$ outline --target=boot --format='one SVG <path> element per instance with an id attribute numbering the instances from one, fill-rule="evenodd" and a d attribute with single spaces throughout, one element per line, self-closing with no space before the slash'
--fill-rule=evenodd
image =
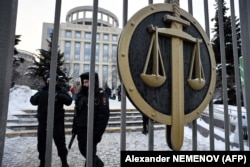
<path id="1" fill-rule="evenodd" d="M 67 161 L 63 162 L 62 163 L 62 167 L 69 167 L 68 163 L 67 162 Z"/>
<path id="2" fill-rule="evenodd" d="M 145 135 L 148 133 L 146 129 L 143 129 L 142 133 Z"/>
<path id="3" fill-rule="evenodd" d="M 148 132 L 148 130 L 147 126 L 145 128 L 144 126 L 142 132 L 145 136 Z"/>
<path id="4" fill-rule="evenodd" d="M 104 164 L 102 160 L 97 156 L 96 157 L 96 167 L 104 167 Z"/>
<path id="5" fill-rule="evenodd" d="M 39 167 L 45 167 L 45 161 L 41 160 L 40 163 Z"/>
<path id="6" fill-rule="evenodd" d="M 63 167 L 69 167 L 67 160 L 67 158 L 61 158 L 62 166 Z"/>

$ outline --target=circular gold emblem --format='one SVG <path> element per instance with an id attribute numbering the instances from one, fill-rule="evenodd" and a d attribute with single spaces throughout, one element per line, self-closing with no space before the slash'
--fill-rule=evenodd
<path id="1" fill-rule="evenodd" d="M 190 14 L 176 6 L 165 3 L 150 5 L 138 11 L 126 24 L 120 37 L 118 49 L 118 65 L 119 75 L 129 98 L 136 108 L 153 120 L 173 127 L 174 131 L 182 131 L 184 124 L 190 122 L 198 117 L 206 107 L 212 98 L 215 85 L 216 76 L 214 55 L 211 45 L 207 36 L 200 24 Z"/>

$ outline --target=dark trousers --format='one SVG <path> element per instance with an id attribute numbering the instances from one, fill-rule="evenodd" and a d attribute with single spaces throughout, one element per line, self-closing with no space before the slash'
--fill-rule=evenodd
<path id="1" fill-rule="evenodd" d="M 77 132 L 78 146 L 80 151 L 82 155 L 86 158 L 87 146 L 87 127 L 80 126 L 77 128 Z M 98 164 L 103 164 L 103 163 L 100 159 L 96 154 L 97 149 L 97 145 L 100 141 L 100 139 L 95 139 L 95 136 L 93 136 L 93 148 L 92 146 L 93 150 L 93 167 L 97 167 L 102 166 Z"/>
<path id="2" fill-rule="evenodd" d="M 148 120 L 149 118 L 143 114 L 142 117 L 143 115 L 142 119 L 143 117 L 143 130 L 146 130 L 147 132 L 148 128 Z"/>
<path id="3" fill-rule="evenodd" d="M 55 119 L 54 124 L 53 137 L 56 147 L 57 147 L 58 155 L 61 159 L 62 160 L 66 160 L 66 159 L 68 152 L 67 147 L 66 149 L 65 136 L 64 119 L 60 120 L 61 119 Z M 45 162 L 46 144 L 46 127 L 47 121 L 46 119 L 38 118 L 39 123 L 38 128 L 38 146 L 37 144 L 39 154 L 39 158 L 41 162 Z"/>

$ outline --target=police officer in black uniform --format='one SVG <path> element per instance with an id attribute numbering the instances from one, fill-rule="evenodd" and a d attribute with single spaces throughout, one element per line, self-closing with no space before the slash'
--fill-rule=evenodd
<path id="1" fill-rule="evenodd" d="M 64 117 L 65 111 L 63 107 L 64 103 L 65 105 L 69 105 L 72 103 L 72 99 L 68 92 L 66 88 L 62 87 L 58 84 L 56 84 L 56 90 L 55 103 L 54 108 L 55 106 L 54 115 L 54 123 L 53 138 L 58 151 L 58 155 L 60 158 L 62 162 L 62 167 L 68 167 L 67 158 L 68 151 L 66 147 L 65 138 L 65 134 Z M 45 166 L 45 162 L 46 142 L 46 138 L 47 118 L 48 98 L 49 82 L 50 78 L 49 73 L 49 72 L 45 74 L 44 78 L 46 83 L 43 87 L 39 89 L 37 93 L 32 96 L 31 95 L 30 101 L 32 105 L 38 105 L 37 115 L 38 121 L 38 144 L 37 146 L 39 154 L 40 164 L 41 167 Z M 56 76 L 56 80 L 58 83 L 58 76 Z"/>
<path id="2" fill-rule="evenodd" d="M 99 74 L 95 73 L 95 77 L 94 106 L 94 113 L 93 146 L 93 167 L 103 167 L 104 165 L 103 161 L 96 155 L 97 148 L 97 144 L 101 141 L 102 136 L 106 128 L 109 118 L 110 111 L 109 108 L 109 100 L 103 89 L 99 88 L 99 82 L 98 75 Z M 78 144 L 79 149 L 82 155 L 86 158 L 87 140 L 87 132 L 88 126 L 87 128 L 88 122 L 87 124 L 88 112 L 88 98 L 89 78 L 89 74 L 88 72 L 81 75 L 80 75 L 82 86 L 79 92 L 78 93 L 75 105 L 75 114 L 73 122 L 73 126 L 72 133 L 76 133 L 77 134 Z"/>

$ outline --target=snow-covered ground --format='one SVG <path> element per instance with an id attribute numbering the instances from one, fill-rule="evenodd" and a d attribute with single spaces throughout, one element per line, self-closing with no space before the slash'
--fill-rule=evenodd
<path id="1" fill-rule="evenodd" d="M 9 102 L 8 117 L 12 117 L 12 115 L 17 114 L 18 114 L 24 110 L 30 110 L 28 109 L 36 110 L 37 108 L 37 106 L 33 106 L 30 102 L 30 97 L 36 93 L 38 91 L 36 90 L 30 89 L 29 87 L 21 85 L 15 85 L 14 87 L 10 89 Z M 121 108 L 121 102 L 118 102 L 118 100 L 110 100 L 110 109 L 117 109 Z M 127 99 L 126 104 L 127 109 L 134 109 L 135 107 L 131 104 L 129 100 L 128 101 Z M 73 103 L 69 106 L 65 106 L 65 109 L 71 108 L 72 110 L 74 107 L 74 103 Z"/>
<path id="2" fill-rule="evenodd" d="M 13 117 L 13 115 L 21 112 L 25 109 L 36 109 L 36 106 L 32 106 L 29 101 L 30 97 L 37 91 L 33 90 L 26 86 L 17 85 L 10 90 L 9 102 L 9 106 L 8 117 L 9 118 Z M 154 132 L 154 146 L 157 148 L 167 148 L 161 145 L 166 145 L 165 134 L 165 130 L 158 130 Z M 129 141 L 129 145 L 127 145 L 128 149 L 133 149 L 142 150 L 146 149 L 145 146 L 140 144 L 142 139 L 136 135 L 138 133 L 134 133 L 135 137 L 131 132 L 131 141 Z M 183 145 L 183 150 L 191 150 L 190 143 L 184 143 L 188 141 L 192 141 L 192 130 L 186 126 L 185 128 L 184 134 L 185 138 Z M 204 137 L 198 133 L 198 145 L 199 149 L 204 150 L 209 150 L 209 137 Z M 215 118 L 224 120 L 223 113 L 223 105 L 216 105 L 215 110 L 214 116 Z M 231 121 L 237 122 L 237 117 L 236 108 L 233 106 L 229 106 L 230 114 Z M 215 139 L 215 150 L 225 150 L 225 143 L 221 141 Z M 121 103 L 116 100 L 110 100 L 110 108 L 113 109 L 121 108 Z M 208 129 L 208 124 L 201 119 L 197 119 L 197 124 Z M 224 130 L 216 127 L 214 130 L 216 135 L 224 136 Z M 128 109 L 135 108 L 128 99 L 126 105 Z M 234 142 L 235 135 L 234 133 L 230 133 L 230 141 Z M 73 102 L 71 106 L 65 106 L 65 108 L 71 108 L 75 107 Z M 231 148 L 234 150 L 238 150 L 238 148 Z M 243 115 L 245 114 L 244 107 L 243 110 Z M 207 108 L 204 113 L 208 112 Z M 120 133 L 115 134 L 120 136 Z M 130 138 L 126 139 L 130 140 Z"/>

